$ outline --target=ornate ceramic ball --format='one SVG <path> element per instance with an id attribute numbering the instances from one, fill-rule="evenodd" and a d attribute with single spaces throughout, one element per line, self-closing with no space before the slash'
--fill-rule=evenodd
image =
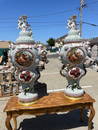
<path id="1" fill-rule="evenodd" d="M 84 59 L 85 59 L 85 55 L 84 51 L 80 48 L 74 47 L 75 48 L 71 48 L 67 53 L 67 59 L 70 63 L 74 64 L 78 64 L 83 63 Z"/>
<path id="2" fill-rule="evenodd" d="M 17 51 L 15 55 L 15 62 L 20 66 L 27 67 L 31 66 L 34 60 L 34 56 L 29 50 L 25 50 L 23 49 L 18 51 Z"/>

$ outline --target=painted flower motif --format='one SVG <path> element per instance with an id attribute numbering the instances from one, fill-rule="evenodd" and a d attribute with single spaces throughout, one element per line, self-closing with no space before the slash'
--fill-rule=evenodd
<path id="1" fill-rule="evenodd" d="M 76 67 L 74 68 L 72 68 L 69 72 L 69 76 L 76 79 L 77 78 L 79 78 L 81 74 L 81 72 L 80 68 Z"/>
<path id="2" fill-rule="evenodd" d="M 19 80 L 22 82 L 31 82 L 33 77 L 33 73 L 29 71 L 22 71 L 19 75 Z"/>

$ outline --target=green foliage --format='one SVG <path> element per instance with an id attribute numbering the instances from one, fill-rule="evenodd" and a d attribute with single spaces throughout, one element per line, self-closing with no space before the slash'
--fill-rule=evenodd
<path id="1" fill-rule="evenodd" d="M 26 93 L 29 92 L 29 87 L 28 87 L 24 89 L 24 95 L 28 94 Z"/>
<path id="2" fill-rule="evenodd" d="M 52 47 L 53 46 L 55 46 L 55 39 L 51 38 L 50 37 L 47 41 L 48 45 Z"/>

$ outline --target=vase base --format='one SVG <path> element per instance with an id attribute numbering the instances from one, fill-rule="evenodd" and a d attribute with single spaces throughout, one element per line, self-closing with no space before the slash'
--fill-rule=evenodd
<path id="1" fill-rule="evenodd" d="M 64 91 L 67 97 L 68 95 L 69 98 L 73 98 L 77 99 L 82 98 L 83 94 L 84 96 L 85 91 L 82 89 L 78 89 L 76 88 L 72 90 L 71 88 L 65 88 L 65 91 Z"/>
<path id="2" fill-rule="evenodd" d="M 19 102 L 26 105 L 26 104 L 29 105 L 27 104 L 32 104 L 37 100 L 38 96 L 38 94 L 34 93 L 28 93 L 25 95 L 24 93 L 20 93 L 18 96 L 18 98 Z"/>

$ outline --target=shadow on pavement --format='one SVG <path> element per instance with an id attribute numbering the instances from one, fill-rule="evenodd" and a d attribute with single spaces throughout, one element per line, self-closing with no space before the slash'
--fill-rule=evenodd
<path id="1" fill-rule="evenodd" d="M 39 116 L 35 118 L 28 119 L 24 119 L 23 122 L 21 122 L 19 127 L 18 130 L 65 130 L 69 129 L 83 126 L 87 126 L 88 124 L 87 110 L 84 110 L 83 115 L 83 120 L 85 121 L 81 122 L 80 119 L 80 111 L 78 110 L 77 110 L 64 114 L 57 114 L 47 115 Z"/>

